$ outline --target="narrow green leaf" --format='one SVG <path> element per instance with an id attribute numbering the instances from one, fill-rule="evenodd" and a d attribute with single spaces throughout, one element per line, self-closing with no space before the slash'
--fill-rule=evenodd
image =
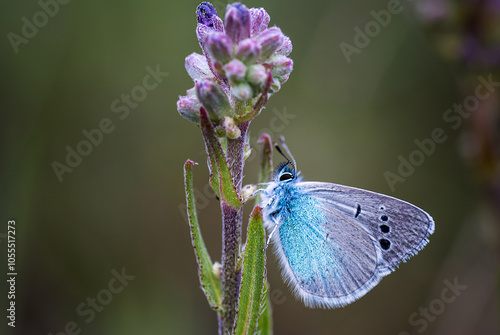
<path id="1" fill-rule="evenodd" d="M 187 210 L 191 238 L 198 266 L 198 272 L 202 290 L 203 290 L 212 309 L 220 311 L 222 299 L 220 278 L 213 272 L 213 264 L 209 255 L 202 237 L 197 217 L 192 174 L 192 165 L 196 165 L 198 164 L 190 160 L 187 160 L 184 165 L 185 190 L 186 194 Z"/>
<path id="2" fill-rule="evenodd" d="M 272 153 L 273 147 L 272 142 L 270 137 L 266 132 L 259 138 L 258 143 L 262 143 L 262 149 L 260 159 L 260 169 L 258 183 L 265 183 L 270 181 L 272 177 L 273 172 L 273 168 Z M 260 204 L 260 192 L 255 199 L 255 204 L 256 206 Z"/>
<path id="3" fill-rule="evenodd" d="M 227 137 L 223 136 L 225 137 L 220 137 L 219 140 L 220 138 L 220 143 L 224 153 L 228 152 L 227 151 Z"/>
<path id="4" fill-rule="evenodd" d="M 265 234 L 262 215 L 260 206 L 256 206 L 252 212 L 248 229 L 248 233 L 243 262 L 243 269 L 238 302 L 237 313 L 234 330 L 234 335 L 255 334 L 257 323 L 261 309 L 261 302 L 264 284 L 265 258 Z"/>
<path id="5" fill-rule="evenodd" d="M 221 198 L 235 208 L 239 208 L 242 204 L 242 203 L 235 189 L 230 171 L 223 150 L 219 141 L 217 138 L 214 127 L 210 121 L 207 113 L 203 107 L 200 110 L 200 122 L 203 136 L 209 157 L 212 177 L 211 176 L 211 184 L 212 188 L 219 186 L 219 194 Z M 214 178 L 218 178 L 218 180 L 212 180 Z"/>
<path id="6" fill-rule="evenodd" d="M 217 161 L 215 159 L 211 159 L 215 156 L 211 153 L 213 152 L 212 147 L 213 146 L 209 146 L 205 137 L 205 133 L 203 131 L 203 136 L 205 141 L 206 149 L 207 153 L 209 157 L 208 164 L 210 174 L 209 178 L 209 182 L 212 189 L 216 194 L 218 198 L 221 198 L 220 193 L 219 173 L 219 169 L 217 165 Z M 213 127 L 210 122 L 211 121 L 207 121 L 211 124 L 208 125 Z M 205 111 L 203 107 L 200 110 Z M 200 118 L 201 120 L 201 115 Z"/>
<path id="7" fill-rule="evenodd" d="M 269 286 L 266 280 L 265 284 L 261 304 L 261 313 L 258 320 L 257 330 L 256 334 L 261 335 L 273 335 L 272 324 L 272 309 L 269 294 Z"/>
<path id="8" fill-rule="evenodd" d="M 210 174 L 209 178 L 209 182 L 212 189 L 216 194 L 219 199 L 220 199 L 220 188 L 219 179 L 220 181 L 219 174 L 219 169 L 218 169 L 216 161 L 214 160 L 209 156 L 209 170 Z"/>

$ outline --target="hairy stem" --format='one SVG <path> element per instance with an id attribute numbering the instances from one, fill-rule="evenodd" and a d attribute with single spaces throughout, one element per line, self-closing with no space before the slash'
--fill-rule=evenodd
<path id="1" fill-rule="evenodd" d="M 223 224 L 223 239 L 222 262 L 222 282 L 223 290 L 222 294 L 223 322 L 223 335 L 231 331 L 233 326 L 236 313 L 236 308 L 238 292 L 238 284 L 236 266 L 241 239 L 242 221 L 242 207 L 236 209 L 228 203 L 222 200 L 221 205 Z M 238 125 L 241 131 L 241 136 L 233 140 L 228 138 L 227 147 L 227 160 L 233 181 L 237 194 L 240 194 L 242 182 L 244 161 L 243 160 L 246 133 L 248 128 L 249 122 L 243 122 Z"/>

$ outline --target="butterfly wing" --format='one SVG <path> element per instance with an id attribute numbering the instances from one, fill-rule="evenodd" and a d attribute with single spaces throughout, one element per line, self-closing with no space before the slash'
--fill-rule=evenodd
<path id="1" fill-rule="evenodd" d="M 434 223 L 429 215 L 415 206 L 394 198 L 363 190 L 329 183 L 311 182 L 299 182 L 294 185 L 293 195 L 285 200 L 286 206 L 278 206 L 280 211 L 266 215 L 270 220 L 278 225 L 278 234 L 274 234 L 273 239 L 281 266 L 288 281 L 307 306 L 332 308 L 346 305 L 360 298 L 376 285 L 382 277 L 388 274 L 402 261 L 414 254 L 426 244 L 434 229 Z"/>
<path id="2" fill-rule="evenodd" d="M 401 261 L 405 261 L 424 247 L 429 242 L 428 238 L 434 231 L 435 225 L 431 216 L 421 209 L 409 203 L 392 197 L 361 189 L 329 183 L 317 182 L 303 182 L 298 185 L 309 195 L 321 201 L 327 207 L 340 212 L 367 232 L 374 242 L 378 257 L 377 271 L 381 276 L 385 276 L 395 269 Z M 335 226 L 338 222 L 332 222 Z"/>
<path id="3" fill-rule="evenodd" d="M 308 307 L 334 307 L 346 305 L 359 298 L 375 285 L 382 278 L 376 274 L 377 262 L 377 254 L 372 239 L 363 229 L 346 215 L 315 196 L 308 196 L 296 187 L 288 193 L 294 195 L 289 197 L 270 214 L 265 207 L 264 214 L 267 222 L 272 221 L 273 225 L 267 224 L 270 230 L 276 223 L 279 231 L 272 235 L 273 243 L 285 277 L 295 292 L 304 302 Z"/>

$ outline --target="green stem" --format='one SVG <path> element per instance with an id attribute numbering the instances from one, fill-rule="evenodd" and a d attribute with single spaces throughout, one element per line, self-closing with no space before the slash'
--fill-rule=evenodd
<path id="1" fill-rule="evenodd" d="M 241 239 L 242 221 L 242 207 L 238 208 L 233 207 L 227 202 L 222 199 L 221 205 L 223 224 L 223 238 L 222 263 L 222 282 L 223 290 L 222 294 L 223 320 L 223 334 L 231 333 L 233 327 L 236 313 L 237 293 L 239 289 L 238 284 L 236 266 Z M 241 131 L 241 136 L 233 140 L 228 138 L 227 145 L 227 161 L 231 174 L 236 192 L 240 195 L 242 182 L 244 161 L 243 158 L 245 143 L 245 138 L 249 122 L 243 122 L 238 125 Z"/>

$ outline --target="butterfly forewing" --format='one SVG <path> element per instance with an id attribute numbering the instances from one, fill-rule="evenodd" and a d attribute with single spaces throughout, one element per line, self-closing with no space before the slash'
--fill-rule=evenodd
<path id="1" fill-rule="evenodd" d="M 343 224 L 357 224 L 371 237 L 379 255 L 377 271 L 382 276 L 388 274 L 400 263 L 418 252 L 428 243 L 428 237 L 434 232 L 434 222 L 428 214 L 419 208 L 404 201 L 388 196 L 356 188 L 329 183 L 315 182 L 301 182 L 296 185 L 307 194 L 324 202 L 331 211 L 337 211 L 343 213 L 347 219 Z"/>

